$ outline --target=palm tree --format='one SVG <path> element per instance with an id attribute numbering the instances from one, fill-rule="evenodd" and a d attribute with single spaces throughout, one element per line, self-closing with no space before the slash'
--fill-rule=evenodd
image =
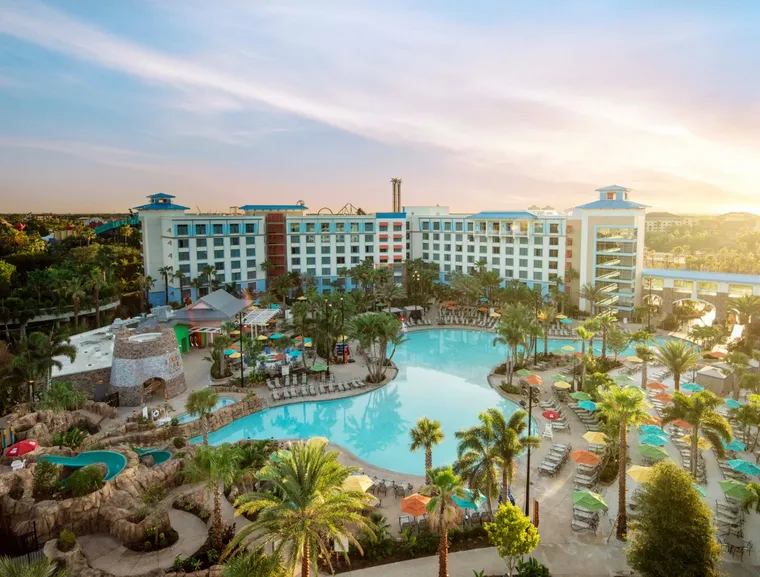
<path id="1" fill-rule="evenodd" d="M 30 403 L 34 400 L 35 383 L 40 376 L 41 369 L 33 350 L 29 346 L 25 346 L 26 339 L 24 339 L 20 348 L 19 353 L 14 356 L 3 372 L 2 381 L 10 383 L 14 387 L 11 396 L 15 398 L 21 398 L 20 390 L 24 392 Z"/>
<path id="2" fill-rule="evenodd" d="M 203 433 L 203 441 L 204 445 L 208 445 L 208 419 L 212 413 L 215 406 L 219 399 L 218 394 L 212 390 L 207 388 L 194 391 L 190 393 L 187 399 L 185 408 L 188 413 L 194 416 L 198 416 L 202 423 Z"/>
<path id="3" fill-rule="evenodd" d="M 642 360 L 642 378 L 641 385 L 642 389 L 645 389 L 648 379 L 648 365 L 656 359 L 656 355 L 648 345 L 644 344 L 638 344 L 635 348 L 636 356 Z"/>
<path id="4" fill-rule="evenodd" d="M 680 383 L 681 375 L 690 370 L 696 367 L 700 357 L 697 351 L 683 340 L 670 340 L 661 345 L 657 345 L 656 356 L 657 360 L 674 376 L 675 392 L 680 391 Z"/>
<path id="5" fill-rule="evenodd" d="M 457 460 L 454 465 L 454 471 L 466 480 L 470 488 L 486 496 L 487 511 L 492 514 L 492 506 L 491 499 L 498 498 L 499 494 L 498 479 L 498 465 L 500 461 L 496 449 L 494 430 L 490 423 L 490 419 L 487 413 L 483 412 L 479 416 L 481 425 L 458 431 L 454 435 L 459 442 L 457 449 Z"/>
<path id="6" fill-rule="evenodd" d="M 716 411 L 723 405 L 723 400 L 710 391 L 705 390 L 689 396 L 679 392 L 674 393 L 672 404 L 667 405 L 662 411 L 662 420 L 663 426 L 676 420 L 682 419 L 691 425 L 691 474 L 696 477 L 699 434 L 701 432 L 712 445 L 716 455 L 720 458 L 725 457 L 725 451 L 722 441 L 730 442 L 732 438 L 732 429 L 727 420 Z"/>
<path id="7" fill-rule="evenodd" d="M 377 290 L 379 297 L 385 302 L 389 313 L 393 303 L 403 296 L 403 289 L 391 280 L 380 285 Z"/>
<path id="8" fill-rule="evenodd" d="M 267 555 L 261 548 L 253 551 L 247 551 L 243 554 L 232 558 L 224 565 L 222 577 L 288 577 L 286 569 L 282 566 L 281 557 L 277 554 Z"/>
<path id="9" fill-rule="evenodd" d="M 746 487 L 749 494 L 744 500 L 742 504 L 742 507 L 745 513 L 749 513 L 753 509 L 760 514 L 760 484 L 753 482 L 749 482 Z"/>
<path id="10" fill-rule="evenodd" d="M 155 283 L 154 279 L 149 276 L 141 275 L 137 277 L 137 282 L 140 293 L 140 311 L 145 313 L 145 305 L 149 298 L 148 294 Z"/>
<path id="11" fill-rule="evenodd" d="M 80 277 L 75 276 L 64 282 L 63 290 L 67 297 L 71 298 L 73 310 L 74 327 L 74 331 L 78 333 L 79 315 L 81 300 L 82 299 L 86 298 L 87 294 L 85 285 Z"/>
<path id="12" fill-rule="evenodd" d="M 618 456 L 619 466 L 618 480 L 619 484 L 618 513 L 616 535 L 619 540 L 625 541 L 627 537 L 626 491 L 627 439 L 628 430 L 631 425 L 636 426 L 645 420 L 648 416 L 644 409 L 644 395 L 641 390 L 634 388 L 622 388 L 614 387 L 600 391 L 601 397 L 599 408 L 603 415 L 611 422 L 619 422 L 619 452 Z"/>
<path id="13" fill-rule="evenodd" d="M 269 278 L 270 274 L 275 268 L 275 264 L 268 260 L 264 260 L 264 261 L 260 263 L 260 270 L 266 274 L 267 280 L 267 287 L 269 287 Z"/>
<path id="14" fill-rule="evenodd" d="M 237 445 L 224 444 L 217 447 L 200 446 L 193 457 L 185 461 L 183 472 L 187 479 L 193 483 L 204 482 L 206 495 L 213 495 L 214 500 L 213 519 L 211 530 L 211 539 L 212 545 L 217 551 L 221 550 L 224 544 L 222 539 L 224 526 L 221 508 L 222 491 L 234 481 L 237 475 L 242 455 Z"/>
<path id="15" fill-rule="evenodd" d="M 426 417 L 418 419 L 416 426 L 410 430 L 411 443 L 410 446 L 410 451 L 415 452 L 423 448 L 425 451 L 425 469 L 428 473 L 432 468 L 432 447 L 443 441 L 444 437 L 440 422 L 436 420 L 431 420 Z M 428 474 L 427 479 L 431 480 Z"/>
<path id="16" fill-rule="evenodd" d="M 173 279 L 179 280 L 179 302 L 184 305 L 184 298 L 183 294 L 184 286 L 184 280 L 188 276 L 180 269 L 172 274 Z"/>
<path id="17" fill-rule="evenodd" d="M 578 390 L 582 390 L 584 382 L 586 366 L 586 341 L 590 341 L 594 337 L 594 333 L 583 326 L 575 327 L 575 333 L 581 342 L 582 348 L 580 362 L 581 362 L 580 371 L 580 386 Z"/>
<path id="18" fill-rule="evenodd" d="M 173 267 L 170 265 L 164 266 L 158 269 L 159 274 L 163 277 L 165 296 L 165 304 L 169 304 L 169 277 L 172 276 Z"/>
<path id="19" fill-rule="evenodd" d="M 590 313 L 592 317 L 596 315 L 596 306 L 602 299 L 605 294 L 601 286 L 597 286 L 591 283 L 586 283 L 580 287 L 579 297 L 590 302 Z"/>
<path id="20" fill-rule="evenodd" d="M 516 459 L 530 446 L 535 448 L 540 446 L 540 439 L 529 434 L 527 422 L 527 414 L 521 410 L 516 411 L 507 419 L 499 409 L 491 408 L 482 413 L 483 417 L 479 417 L 484 426 L 491 429 L 495 444 L 495 452 L 498 458 L 498 463 L 501 470 L 503 495 L 507 496 L 516 468 Z"/>
<path id="21" fill-rule="evenodd" d="M 199 275 L 206 280 L 206 284 L 208 285 L 208 290 L 210 294 L 213 289 L 213 281 L 216 280 L 217 276 L 216 268 L 212 265 L 208 264 L 202 267 L 199 271 Z"/>
<path id="22" fill-rule="evenodd" d="M 302 577 L 309 577 L 313 570 L 316 574 L 318 558 L 329 561 L 332 551 L 332 543 L 336 540 L 346 540 L 362 550 L 355 536 L 363 531 L 373 538 L 373 527 L 363 512 L 369 507 L 370 496 L 363 492 L 344 491 L 341 484 L 358 469 L 344 466 L 338 462 L 338 452 L 328 450 L 325 444 L 314 442 L 297 442 L 287 451 L 281 451 L 277 460 L 270 459 L 258 473 L 259 480 L 272 486 L 272 491 L 247 493 L 236 501 L 237 514 L 256 514 L 256 520 L 238 532 L 230 547 L 252 539 L 263 545 L 273 542 L 275 554 L 286 554 L 286 567 L 291 575 L 300 561 Z"/>
<path id="23" fill-rule="evenodd" d="M 743 295 L 732 300 L 730 304 L 730 310 L 737 315 L 738 321 L 745 326 L 745 333 L 744 331 L 746 352 L 751 354 L 752 346 L 752 322 L 754 317 L 760 314 L 760 297 L 753 295 Z"/>
<path id="24" fill-rule="evenodd" d="M 760 406 L 755 402 L 751 402 L 728 410 L 729 417 L 742 432 L 742 439 L 746 442 L 748 451 L 754 453 L 760 434 Z M 753 439 L 751 436 L 751 431 L 753 427 L 757 428 Z"/>
<path id="25" fill-rule="evenodd" d="M 506 357 L 505 367 L 508 377 L 509 386 L 512 384 L 515 360 L 517 356 L 517 347 L 525 344 L 526 336 L 526 331 L 522 325 L 512 321 L 511 319 L 502 317 L 499 325 L 496 330 L 497 335 L 492 342 L 493 346 L 500 344 L 506 345 L 507 359 Z"/>
<path id="26" fill-rule="evenodd" d="M 85 285 L 87 289 L 92 291 L 95 307 L 95 322 L 96 328 L 100 328 L 101 324 L 100 297 L 100 291 L 108 286 L 108 284 L 105 279 L 103 271 L 98 267 L 94 267 L 86 278 Z"/>
<path id="27" fill-rule="evenodd" d="M 41 373 L 46 375 L 46 389 L 52 381 L 52 372 L 53 368 L 62 369 L 62 363 L 55 358 L 63 355 L 73 363 L 76 358 L 77 349 L 74 345 L 70 344 L 70 339 L 62 333 L 54 329 L 49 334 L 38 332 L 31 333 L 28 338 L 28 346 L 31 348 L 33 357 L 39 366 Z"/>
<path id="28" fill-rule="evenodd" d="M 368 366 L 370 380 L 374 383 L 378 383 L 384 380 L 389 363 L 392 359 L 398 346 L 406 341 L 402 330 L 401 323 L 397 317 L 381 312 L 375 313 L 368 313 L 354 317 L 347 325 L 347 333 L 350 338 L 358 340 L 364 350 L 368 352 Z M 318 331 L 322 329 L 323 323 L 317 322 L 312 328 Z M 331 335 L 326 335 L 328 340 Z M 332 325 L 337 326 L 339 322 Z"/>
<path id="29" fill-rule="evenodd" d="M 59 570 L 56 562 L 49 558 L 45 557 L 39 560 L 27 564 L 18 562 L 17 560 L 7 557 L 0 557 L 0 577 L 67 577 L 71 574 L 68 570 Z"/>
<path id="30" fill-rule="evenodd" d="M 599 315 L 593 319 L 596 330 L 601 331 L 602 341 L 602 358 L 606 358 L 607 346 L 607 333 L 614 325 L 617 320 L 613 311 L 609 311 Z"/>
<path id="31" fill-rule="evenodd" d="M 132 226 L 128 225 L 124 225 L 121 229 L 122 236 L 124 237 L 124 244 L 126 245 L 128 240 L 134 235 L 135 230 Z"/>
<path id="32" fill-rule="evenodd" d="M 544 305 L 538 312 L 537 319 L 543 330 L 544 351 L 544 355 L 548 355 L 548 331 L 550 327 L 556 320 L 557 310 L 555 306 L 549 305 Z"/>
<path id="33" fill-rule="evenodd" d="M 459 525 L 462 515 L 462 511 L 455 501 L 454 497 L 462 499 L 467 497 L 461 478 L 453 473 L 452 467 L 437 471 L 430 470 L 427 472 L 430 483 L 421 489 L 421 493 L 431 497 L 426 507 L 432 528 L 437 530 L 439 534 L 439 546 L 438 550 L 439 564 L 439 577 L 449 577 L 448 568 L 448 532 Z"/>

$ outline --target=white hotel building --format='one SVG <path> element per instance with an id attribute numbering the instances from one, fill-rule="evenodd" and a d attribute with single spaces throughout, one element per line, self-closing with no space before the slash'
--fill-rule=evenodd
<path id="1" fill-rule="evenodd" d="M 558 278 L 564 279 L 570 266 L 581 275 L 574 285 L 603 283 L 608 296 L 603 304 L 619 309 L 623 315 L 640 301 L 645 207 L 628 199 L 629 189 L 613 186 L 596 190 L 600 199 L 563 213 L 550 208 L 452 215 L 447 207 L 404 207 L 404 212 L 380 212 L 372 214 L 309 214 L 303 205 L 248 205 L 233 209 L 227 214 L 191 214 L 188 208 L 174 203 L 173 196 L 159 193 L 149 196 L 149 203 L 136 208 L 142 228 L 145 272 L 156 281 L 150 296 L 152 304 L 164 303 L 164 281 L 158 269 L 169 266 L 186 274 L 185 296 L 196 296 L 188 281 L 199 276 L 206 265 L 213 266 L 220 281 L 263 291 L 266 287 L 266 275 L 260 268 L 265 260 L 275 265 L 270 274 L 276 276 L 292 270 L 315 276 L 319 290 L 332 290 L 332 282 L 342 278 L 339 273 L 369 259 L 378 267 L 392 268 L 396 282 L 402 282 L 403 263 L 408 259 L 419 259 L 438 264 L 443 283 L 451 272 L 470 272 L 480 260 L 502 277 L 548 288 Z M 178 281 L 169 281 L 169 300 L 180 301 Z M 344 281 L 347 291 L 354 287 L 350 276 Z"/>

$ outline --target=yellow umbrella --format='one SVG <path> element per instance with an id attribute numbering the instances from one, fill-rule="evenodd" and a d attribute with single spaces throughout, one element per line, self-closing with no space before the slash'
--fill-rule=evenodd
<path id="1" fill-rule="evenodd" d="M 307 300 L 307 297 L 303 296 L 298 296 L 296 300 L 300 301 L 304 301 Z"/>
<path id="2" fill-rule="evenodd" d="M 501 316 L 501 314 L 496 312 L 491 312 L 489 316 L 492 318 L 500 318 Z"/>
<path id="3" fill-rule="evenodd" d="M 704 438 L 699 436 L 697 444 L 700 450 L 708 450 L 712 447 L 711 443 Z M 691 435 L 686 435 L 678 439 L 681 441 L 690 445 L 692 441 Z"/>
<path id="4" fill-rule="evenodd" d="M 558 320 L 560 320 L 568 318 L 566 315 L 562 314 L 558 314 L 554 317 Z"/>
<path id="5" fill-rule="evenodd" d="M 364 492 L 372 486 L 374 482 L 371 478 L 366 475 L 351 475 L 343 482 L 342 487 L 344 491 L 357 491 Z"/>
<path id="6" fill-rule="evenodd" d="M 573 386 L 569 383 L 564 381 L 559 381 L 553 384 L 558 389 L 569 389 Z"/>
<path id="7" fill-rule="evenodd" d="M 627 474 L 637 483 L 645 483 L 649 481 L 651 477 L 652 473 L 652 467 L 647 467 L 636 465 L 634 465 L 627 470 Z"/>
<path id="8" fill-rule="evenodd" d="M 313 342 L 306 342 L 308 343 L 304 343 L 304 347 L 311 348 L 313 346 L 312 343 Z"/>
<path id="9" fill-rule="evenodd" d="M 338 340 L 343 342 L 349 339 L 348 338 L 346 335 L 340 335 L 338 338 Z"/>
<path id="10" fill-rule="evenodd" d="M 562 347 L 562 350 L 565 351 L 570 352 L 575 351 L 575 349 L 574 347 L 569 345 L 566 345 Z"/>
<path id="11" fill-rule="evenodd" d="M 636 356 L 629 356 L 625 358 L 627 361 L 635 363 L 642 363 L 643 361 L 642 359 Z"/>
<path id="12" fill-rule="evenodd" d="M 600 445 L 607 445 L 606 435 L 604 433 L 598 432 L 589 431 L 583 435 L 583 439 L 591 444 Z"/>
<path id="13" fill-rule="evenodd" d="M 265 341 L 268 340 L 268 337 L 264 335 L 259 335 L 257 338 L 257 340 L 261 341 Z"/>
<path id="14" fill-rule="evenodd" d="M 229 355 L 228 358 L 233 359 L 237 359 L 242 357 L 241 353 L 237 352 L 234 353 Z"/>

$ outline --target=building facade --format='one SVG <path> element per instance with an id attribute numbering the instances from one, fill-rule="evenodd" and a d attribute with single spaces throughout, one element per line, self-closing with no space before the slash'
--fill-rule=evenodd
<path id="1" fill-rule="evenodd" d="M 442 206 L 405 206 L 402 212 L 380 212 L 372 214 L 310 214 L 304 205 L 247 205 L 231 209 L 228 214 L 191 214 L 186 207 L 174 203 L 172 195 L 152 194 L 147 204 L 136 208 L 142 226 L 145 273 L 156 280 L 150 295 L 152 304 L 163 304 L 165 292 L 162 271 L 166 266 L 185 275 L 183 297 L 197 298 L 199 289 L 190 285 L 191 279 L 216 277 L 220 282 L 258 291 L 265 291 L 267 275 L 276 276 L 293 271 L 315 279 L 318 290 L 351 290 L 355 286 L 347 271 L 368 259 L 378 267 L 389 267 L 397 284 L 403 281 L 403 263 L 408 259 L 419 259 L 439 265 L 440 282 L 447 282 L 455 273 L 470 273 L 479 265 L 496 272 L 506 281 L 514 279 L 546 290 L 560 279 L 576 289 L 584 283 L 601 284 L 607 296 L 601 304 L 628 314 L 639 301 L 644 249 L 645 207 L 628 199 L 630 189 L 615 186 L 598 189 L 599 200 L 564 213 L 548 207 L 516 211 L 491 211 L 459 215 Z M 177 279 L 169 281 L 169 301 L 180 301 Z M 268 273 L 260 265 L 268 261 Z M 582 309 L 590 305 L 581 301 Z"/>
<path id="2" fill-rule="evenodd" d="M 645 215 L 645 232 L 662 232 L 666 231 L 672 227 L 687 224 L 686 219 L 682 216 L 666 212 L 652 212 Z"/>

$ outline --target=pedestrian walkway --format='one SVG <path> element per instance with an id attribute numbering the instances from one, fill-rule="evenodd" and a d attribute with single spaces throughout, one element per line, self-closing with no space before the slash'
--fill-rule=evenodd
<path id="1" fill-rule="evenodd" d="M 171 508 L 168 512 L 172 527 L 179 533 L 179 539 L 175 544 L 165 549 L 155 552 L 141 553 L 129 550 L 111 535 L 99 533 L 77 537 L 83 553 L 91 567 L 104 571 L 118 577 L 144 574 L 157 569 L 168 569 L 178 555 L 184 557 L 192 555 L 201 547 L 208 537 L 206 525 L 195 515 Z"/>

